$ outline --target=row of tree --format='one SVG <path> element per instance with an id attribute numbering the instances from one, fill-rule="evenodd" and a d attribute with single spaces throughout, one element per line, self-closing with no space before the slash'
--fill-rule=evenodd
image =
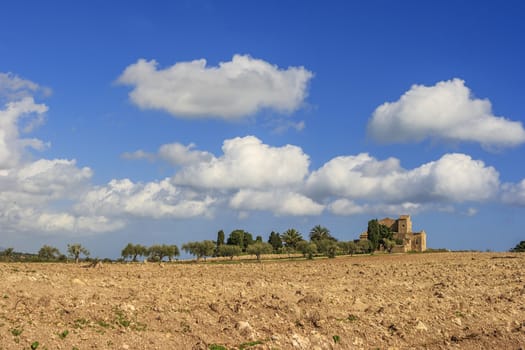
<path id="1" fill-rule="evenodd" d="M 184 243 L 181 248 L 185 252 L 194 256 L 199 260 L 214 256 L 231 258 L 244 254 L 255 255 L 258 261 L 263 254 L 300 253 L 310 258 L 317 254 L 321 254 L 331 257 L 340 254 L 368 253 L 378 249 L 380 245 L 389 248 L 393 246 L 392 233 L 388 227 L 379 224 L 377 220 L 371 220 L 368 225 L 368 241 L 338 241 L 327 228 L 320 225 L 314 226 L 309 233 L 309 241 L 304 239 L 301 233 L 295 229 L 291 228 L 282 233 L 271 231 L 267 242 L 263 242 L 263 238 L 258 236 L 254 239 L 252 234 L 244 230 L 238 229 L 231 232 L 227 238 L 223 230 L 218 231 L 216 241 L 208 240 Z M 156 244 L 148 247 L 140 244 L 128 243 L 121 252 L 122 260 L 138 261 L 138 257 L 145 258 L 151 261 L 162 261 L 166 258 L 170 261 L 181 255 L 178 246 L 173 244 Z M 78 262 L 81 256 L 89 257 L 89 251 L 80 244 L 68 244 L 67 251 L 67 256 L 63 254 L 56 248 L 45 244 L 38 252 L 38 259 L 46 261 L 66 261 L 68 257 Z M 8 260 L 13 253 L 13 248 L 7 248 L 2 255 Z"/>

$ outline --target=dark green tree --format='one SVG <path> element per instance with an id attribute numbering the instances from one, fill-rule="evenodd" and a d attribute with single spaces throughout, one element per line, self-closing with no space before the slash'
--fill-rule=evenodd
<path id="1" fill-rule="evenodd" d="M 56 260 L 60 254 L 59 250 L 55 247 L 54 247 L 47 245 L 43 245 L 40 249 L 38 253 L 38 257 L 43 260 L 47 261 Z"/>
<path id="2" fill-rule="evenodd" d="M 242 251 L 245 252 L 247 247 L 247 246 L 254 243 L 253 237 L 250 233 L 243 230 L 238 229 L 231 232 L 227 240 L 227 244 L 232 245 L 236 245 L 240 247 L 241 247 Z"/>
<path id="3" fill-rule="evenodd" d="M 242 248 L 243 250 L 244 246 L 244 230 L 237 229 L 237 230 L 232 231 L 229 236 L 226 243 L 229 245 L 236 245 Z"/>
<path id="4" fill-rule="evenodd" d="M 320 225 L 315 225 L 311 230 L 309 236 L 311 241 L 313 242 L 317 242 L 323 240 L 327 240 L 338 241 L 333 237 L 332 237 L 328 228 L 324 227 Z"/>
<path id="5" fill-rule="evenodd" d="M 368 235 L 368 239 L 371 243 L 372 250 L 378 250 L 380 245 L 383 244 L 385 239 L 389 240 L 393 240 L 393 234 L 390 228 L 386 226 L 379 223 L 377 219 L 373 219 L 368 222 L 368 227 L 367 231 Z"/>
<path id="6" fill-rule="evenodd" d="M 218 230 L 216 244 L 217 248 L 222 245 L 225 244 L 225 234 L 223 230 L 221 229 L 219 232 Z"/>
<path id="7" fill-rule="evenodd" d="M 525 252 L 525 241 L 520 241 L 515 247 L 510 250 L 510 252 Z"/>
<path id="8" fill-rule="evenodd" d="M 270 234 L 268 241 L 272 246 L 275 253 L 278 253 L 283 244 L 281 238 L 280 234 L 273 231 Z"/>
<path id="9" fill-rule="evenodd" d="M 263 241 L 262 236 L 258 235 L 257 234 L 255 241 L 257 243 L 262 243 Z"/>
<path id="10" fill-rule="evenodd" d="M 302 236 L 296 229 L 292 228 L 286 231 L 282 234 L 281 238 L 283 242 L 286 246 L 287 247 L 294 249 L 296 248 L 298 243 L 303 240 Z"/>

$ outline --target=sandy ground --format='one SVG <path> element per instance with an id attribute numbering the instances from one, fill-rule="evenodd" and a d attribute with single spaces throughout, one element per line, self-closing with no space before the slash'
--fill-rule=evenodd
<path id="1" fill-rule="evenodd" d="M 0 349 L 48 349 L 334 349 L 525 349 L 525 254 L 495 253 L 436 253 L 429 254 L 382 255 L 301 261 L 225 264 L 107 264 L 97 268 L 86 268 L 72 264 L 0 264 Z"/>

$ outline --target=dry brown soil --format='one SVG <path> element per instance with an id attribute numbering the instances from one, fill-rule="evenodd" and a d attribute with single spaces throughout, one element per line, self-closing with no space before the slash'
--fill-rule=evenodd
<path id="1" fill-rule="evenodd" d="M 300 261 L 224 264 L 201 263 L 197 264 L 107 264 L 97 268 L 86 268 L 73 264 L 52 264 L 20 263 L 0 264 L 0 349 L 31 349 L 31 344 L 38 349 L 366 349 L 524 349 L 525 342 L 525 254 L 495 253 L 436 253 L 430 254 L 382 255 Z"/>

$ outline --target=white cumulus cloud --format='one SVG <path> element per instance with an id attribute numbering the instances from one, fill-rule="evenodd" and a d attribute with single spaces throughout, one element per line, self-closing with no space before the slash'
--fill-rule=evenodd
<path id="1" fill-rule="evenodd" d="M 513 121 L 494 115 L 490 101 L 486 99 L 478 99 L 473 97 L 471 92 L 463 80 L 455 79 L 447 81 L 442 81 L 433 86 L 413 85 L 410 90 L 403 94 L 398 101 L 384 103 L 375 110 L 369 122 L 368 129 L 369 136 L 382 143 L 409 142 L 418 142 L 426 138 L 466 142 L 476 142 L 485 147 L 509 147 L 516 146 L 525 142 L 525 131 L 521 122 Z"/>
<path id="2" fill-rule="evenodd" d="M 512 183 L 507 183 L 502 186 L 502 198 L 503 202 L 507 204 L 521 206 L 525 206 L 525 179 L 516 184 Z"/>
<path id="3" fill-rule="evenodd" d="M 185 191 L 176 187 L 167 179 L 157 182 L 135 183 L 128 179 L 112 180 L 105 186 L 97 187 L 86 193 L 76 206 L 76 211 L 80 213 L 88 213 L 94 216 L 100 215 L 114 217 L 129 215 L 141 217 L 160 218 L 170 217 L 175 218 L 186 218 L 198 216 L 207 216 L 211 215 L 210 206 L 215 200 L 208 196 L 202 196 L 190 191 Z"/>
<path id="4" fill-rule="evenodd" d="M 290 215 L 295 216 L 320 215 L 324 209 L 324 206 L 301 194 L 289 191 L 261 191 L 246 189 L 248 190 L 241 190 L 234 195 L 230 201 L 230 206 L 235 209 L 250 210 L 261 210 L 273 212 L 276 215 Z"/>
<path id="5" fill-rule="evenodd" d="M 6 169 L 16 166 L 20 161 L 26 147 L 30 147 L 36 149 L 42 149 L 46 146 L 40 139 L 20 138 L 19 123 L 22 118 L 30 119 L 37 118 L 48 110 L 47 106 L 43 104 L 39 104 L 35 103 L 32 97 L 24 97 L 23 99 L 9 102 L 5 105 L 5 108 L 0 110 L 0 169 Z"/>
<path id="6" fill-rule="evenodd" d="M 400 167 L 399 160 L 392 158 L 382 161 L 376 159 L 366 154 L 360 154 L 356 156 L 347 156 L 334 158 L 317 170 L 311 173 L 306 183 L 306 191 L 315 198 L 341 197 L 352 200 L 359 199 L 378 201 L 385 203 L 400 203 L 404 202 L 421 203 L 436 201 L 445 201 L 455 202 L 488 200 L 496 194 L 499 188 L 499 174 L 493 167 L 487 166 L 481 161 L 473 160 L 470 156 L 463 154 L 446 154 L 438 160 L 424 164 L 412 170 L 406 170 Z M 360 210 L 352 207 L 352 203 L 340 203 L 333 208 L 341 212 L 345 211 Z"/>
<path id="7" fill-rule="evenodd" d="M 262 109 L 267 108 L 286 113 L 292 112 L 299 108 L 307 96 L 308 83 L 314 74 L 302 67 L 290 67 L 282 69 L 268 62 L 245 55 L 235 55 L 230 62 L 221 62 L 217 67 L 208 67 L 205 58 L 188 62 L 179 62 L 172 66 L 164 69 L 158 69 L 158 63 L 154 60 L 149 61 L 142 59 L 127 67 L 117 81 L 121 84 L 133 86 L 133 90 L 129 94 L 132 102 L 143 109 L 158 109 L 166 111 L 175 116 L 192 118 L 199 117 L 217 117 L 225 119 L 238 119 L 255 113 Z"/>
<path id="8" fill-rule="evenodd" d="M 263 143 L 257 138 L 252 136 L 225 140 L 222 147 L 223 155 L 217 158 L 216 157 L 186 166 L 174 175 L 175 184 L 190 186 L 197 188 L 218 189 L 240 189 L 244 188 L 261 189 L 301 185 L 308 172 L 309 158 L 298 146 L 287 145 L 280 147 L 272 147 Z"/>

